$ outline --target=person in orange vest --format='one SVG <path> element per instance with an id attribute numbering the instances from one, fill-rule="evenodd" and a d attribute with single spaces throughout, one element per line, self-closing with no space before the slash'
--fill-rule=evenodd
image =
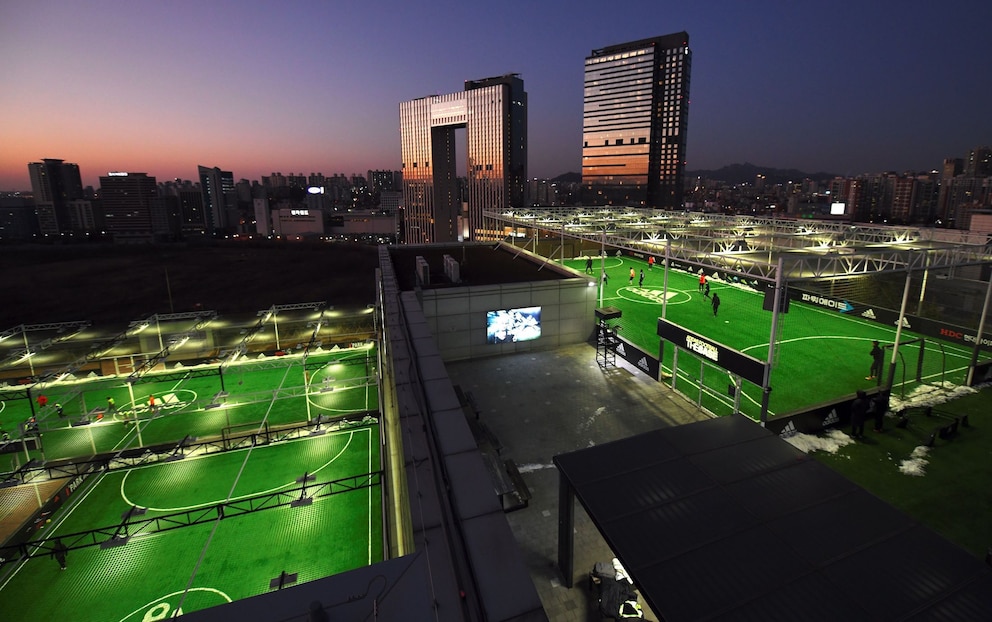
<path id="1" fill-rule="evenodd" d="M 149 410 L 153 414 L 157 414 L 158 410 L 156 404 L 155 397 L 153 394 L 149 396 L 148 402 Z"/>
<path id="2" fill-rule="evenodd" d="M 702 292 L 704 291 L 706 280 L 705 274 L 701 272 L 699 276 L 699 291 Z"/>
<path id="3" fill-rule="evenodd" d="M 631 267 L 629 275 L 629 284 L 632 285 L 634 281 L 636 275 L 635 268 Z"/>

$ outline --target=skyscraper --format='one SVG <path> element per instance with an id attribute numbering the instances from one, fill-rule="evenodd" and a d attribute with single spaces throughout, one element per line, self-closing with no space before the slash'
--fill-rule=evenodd
<path id="1" fill-rule="evenodd" d="M 626 205 L 640 207 L 678 209 L 682 208 L 691 58 L 686 31 L 615 45 L 592 51 L 585 61 L 582 166 L 583 202 L 593 205 Z"/>
<path id="2" fill-rule="evenodd" d="M 964 168 L 964 174 L 970 177 L 987 177 L 992 176 L 992 148 L 986 146 L 981 147 L 977 147 L 969 151 L 968 155 Z"/>
<path id="3" fill-rule="evenodd" d="M 211 235 L 225 231 L 233 219 L 236 223 L 237 216 L 233 173 L 229 171 L 223 171 L 217 167 L 211 167 L 198 166 L 198 171 L 203 199 L 203 206 L 207 232 Z"/>
<path id="4" fill-rule="evenodd" d="M 102 208 L 105 230 L 117 240 L 149 240 L 154 234 L 165 233 L 163 207 L 157 202 L 158 190 L 155 177 L 150 177 L 145 173 L 111 172 L 106 176 L 100 176 L 100 201 Z"/>
<path id="5" fill-rule="evenodd" d="M 427 97 L 400 103 L 403 202 L 405 210 L 404 239 L 407 243 L 451 242 L 462 239 L 485 240 L 500 236 L 484 228 L 483 212 L 523 206 L 527 167 L 527 94 L 517 74 L 466 81 L 463 92 Z M 466 131 L 466 206 L 463 214 L 457 183 L 455 129 L 464 127 Z"/>
<path id="6" fill-rule="evenodd" d="M 39 230 L 42 235 L 55 235 L 73 230 L 85 230 L 84 223 L 74 222 L 73 213 L 69 203 L 83 199 L 83 192 L 79 168 L 77 164 L 67 163 L 60 159 L 48 159 L 28 164 L 29 172 L 39 225 Z"/>

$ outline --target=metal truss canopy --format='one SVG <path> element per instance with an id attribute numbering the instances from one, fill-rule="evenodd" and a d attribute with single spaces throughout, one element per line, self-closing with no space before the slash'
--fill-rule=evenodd
<path id="1" fill-rule="evenodd" d="M 195 313 L 181 319 L 195 319 L 196 321 L 192 329 L 181 334 L 173 336 L 161 351 L 154 356 L 146 360 L 140 367 L 136 369 L 128 376 L 127 381 L 132 384 L 143 375 L 154 369 L 156 365 L 167 360 L 173 349 L 180 347 L 211 321 L 217 317 L 214 311 Z M 160 315 L 158 319 L 162 319 Z"/>
<path id="2" fill-rule="evenodd" d="M 548 237 L 558 236 L 586 240 L 615 249 L 664 257 L 667 249 L 670 258 L 705 269 L 713 269 L 761 281 L 776 281 L 781 263 L 782 277 L 790 281 L 830 278 L 875 273 L 949 268 L 992 263 L 992 243 L 975 236 L 950 236 L 932 229 L 841 222 L 753 217 L 609 207 L 544 208 L 540 207 L 486 213 L 486 217 L 500 224 L 496 227 L 545 231 Z"/>
<path id="3" fill-rule="evenodd" d="M 90 326 L 92 322 L 86 321 L 77 321 L 75 322 L 70 322 L 50 323 L 27 325 L 22 324 L 6 330 L 0 333 L 0 342 L 14 335 L 30 331 L 53 330 L 59 333 L 77 332 Z"/>

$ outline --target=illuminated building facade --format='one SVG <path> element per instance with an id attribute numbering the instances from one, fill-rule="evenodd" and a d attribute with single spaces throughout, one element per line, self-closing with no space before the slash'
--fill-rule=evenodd
<path id="1" fill-rule="evenodd" d="M 463 92 L 421 98 L 400 103 L 400 121 L 404 218 L 404 242 L 413 244 L 494 239 L 502 236 L 484 229 L 483 212 L 523 205 L 527 166 L 527 98 L 522 81 L 515 73 L 498 77 L 467 81 Z M 455 131 L 465 127 L 467 165 L 464 207 L 459 191 L 456 167 Z"/>
<path id="2" fill-rule="evenodd" d="M 593 51 L 585 60 L 584 87 L 582 168 L 583 202 L 592 205 L 628 205 L 637 207 L 682 209 L 691 58 L 686 31 L 617 45 Z"/>

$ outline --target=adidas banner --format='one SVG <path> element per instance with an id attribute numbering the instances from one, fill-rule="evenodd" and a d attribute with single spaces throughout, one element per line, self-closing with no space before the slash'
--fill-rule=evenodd
<path id="1" fill-rule="evenodd" d="M 772 417 L 766 422 L 765 427 L 771 432 L 784 437 L 788 437 L 798 433 L 813 434 L 819 434 L 828 429 L 833 428 L 847 431 L 851 418 L 851 406 L 857 395 L 849 395 L 835 401 L 819 404 L 804 410 Z M 866 390 L 869 401 L 873 400 L 879 392 L 878 388 Z"/>
<path id="2" fill-rule="evenodd" d="M 875 307 L 848 300 L 824 296 L 819 294 L 790 287 L 788 291 L 790 299 L 823 308 L 835 310 L 840 313 L 869 320 L 889 326 L 896 326 L 899 321 L 899 312 L 879 307 Z M 930 319 L 907 314 L 903 319 L 903 329 L 913 331 L 917 334 L 971 347 L 975 344 L 977 331 Z M 982 349 L 992 350 L 992 338 L 985 336 L 981 343 Z"/>
<path id="3" fill-rule="evenodd" d="M 760 386 L 764 380 L 765 362 L 757 359 L 719 343 L 710 340 L 692 331 L 688 330 L 665 319 L 659 318 L 657 332 L 661 338 L 670 342 L 679 348 L 691 351 L 698 355 L 703 357 L 720 367 Z"/>
<path id="4" fill-rule="evenodd" d="M 622 337 L 618 337 L 616 345 L 611 348 L 629 363 L 653 379 L 657 381 L 660 377 L 660 361 L 656 358 L 648 354 Z"/>

